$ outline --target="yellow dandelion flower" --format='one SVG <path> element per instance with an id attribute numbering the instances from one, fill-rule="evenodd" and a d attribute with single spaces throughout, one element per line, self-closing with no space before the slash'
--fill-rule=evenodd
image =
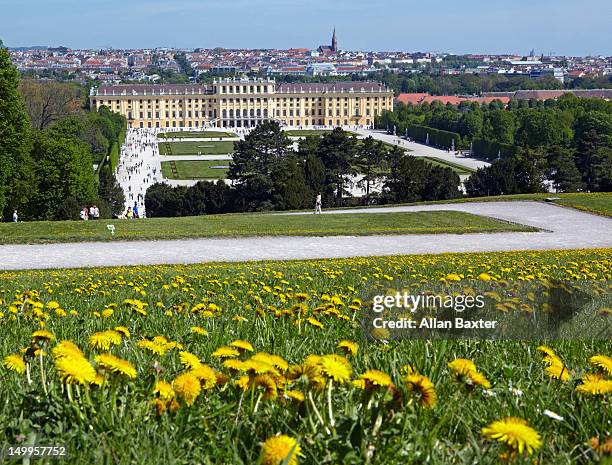
<path id="1" fill-rule="evenodd" d="M 239 379 L 234 381 L 234 384 L 238 387 L 244 391 L 245 391 L 249 388 L 251 381 L 251 377 L 244 375 L 239 378 Z"/>
<path id="2" fill-rule="evenodd" d="M 307 320 L 308 323 L 315 327 L 322 329 L 324 328 L 324 325 L 314 317 L 308 317 Z"/>
<path id="3" fill-rule="evenodd" d="M 282 393 L 284 397 L 292 400 L 299 403 L 303 402 L 305 399 L 304 393 L 298 390 L 286 390 Z"/>
<path id="4" fill-rule="evenodd" d="M 567 381 L 571 378 L 567 368 L 561 363 L 552 364 L 545 368 L 545 372 L 550 378 L 557 379 L 561 381 Z"/>
<path id="5" fill-rule="evenodd" d="M 320 365 L 321 373 L 339 383 L 343 384 L 349 381 L 352 373 L 352 368 L 350 362 L 345 358 L 341 356 L 333 354 L 321 356 L 319 364 Z"/>
<path id="6" fill-rule="evenodd" d="M 198 356 L 192 353 L 185 351 L 179 351 L 179 357 L 182 364 L 187 368 L 194 369 L 201 365 L 201 362 Z"/>
<path id="7" fill-rule="evenodd" d="M 428 377 L 414 372 L 412 372 L 405 375 L 403 379 L 408 390 L 417 394 L 420 404 L 425 408 L 433 408 L 437 401 L 437 397 L 434 385 Z"/>
<path id="8" fill-rule="evenodd" d="M 229 370 L 234 372 L 238 372 L 245 371 L 244 362 L 238 359 L 234 359 L 232 358 L 223 361 L 222 365 Z"/>
<path id="9" fill-rule="evenodd" d="M 129 378 L 136 378 L 137 372 L 134 366 L 128 361 L 115 356 L 107 353 L 105 354 L 96 355 L 95 360 L 98 366 L 104 369 L 113 373 L 118 374 L 125 376 Z"/>
<path id="10" fill-rule="evenodd" d="M 483 387 L 485 389 L 489 389 L 491 386 L 491 384 L 483 374 L 477 371 L 472 371 L 467 374 L 468 379 L 471 384 Z"/>
<path id="11" fill-rule="evenodd" d="M 477 371 L 476 365 L 470 360 L 460 358 L 448 363 L 448 367 L 452 370 L 455 375 L 468 375 L 470 372 Z"/>
<path id="12" fill-rule="evenodd" d="M 247 341 L 239 340 L 234 340 L 231 344 L 230 342 L 230 347 L 232 347 L 236 348 L 240 351 L 244 351 L 253 352 L 254 350 L 253 346 L 248 342 Z"/>
<path id="13" fill-rule="evenodd" d="M 356 379 L 351 381 L 352 386 L 356 388 L 361 390 L 365 390 L 366 386 L 366 384 L 365 380 L 361 379 Z"/>
<path id="14" fill-rule="evenodd" d="M 222 346 L 216 350 L 211 354 L 212 357 L 221 358 L 228 358 L 237 357 L 241 354 L 237 350 L 231 347 L 226 346 Z"/>
<path id="15" fill-rule="evenodd" d="M 26 366 L 22 356 L 18 354 L 12 354 L 5 357 L 3 361 L 3 365 L 9 370 L 13 371 L 19 374 L 23 374 L 26 370 Z"/>
<path id="16" fill-rule="evenodd" d="M 575 390 L 579 393 L 583 395 L 606 395 L 612 393 L 612 380 L 607 380 L 603 378 L 600 374 L 586 374 L 582 379 L 582 383 L 577 386 Z"/>
<path id="17" fill-rule="evenodd" d="M 603 454 L 612 454 L 612 437 L 607 437 L 604 441 L 600 441 L 598 437 L 592 437 L 589 441 L 589 445 L 595 450 Z"/>
<path id="18" fill-rule="evenodd" d="M 264 399 L 276 400 L 277 396 L 277 386 L 274 380 L 271 376 L 265 374 L 256 376 L 253 380 L 253 384 L 258 387 L 264 387 Z"/>
<path id="19" fill-rule="evenodd" d="M 104 309 L 101 313 L 101 316 L 104 318 L 108 318 L 114 314 L 113 310 L 109 308 L 106 308 L 108 309 Z"/>
<path id="20" fill-rule="evenodd" d="M 68 384 L 88 384 L 95 381 L 97 373 L 93 367 L 85 357 L 68 357 L 64 356 L 54 359 L 55 367 L 63 381 Z"/>
<path id="21" fill-rule="evenodd" d="M 301 450 L 300 446 L 296 440 L 286 435 L 278 435 L 270 438 L 265 441 L 262 447 L 261 458 L 261 465 L 279 465 L 280 462 L 284 465 L 298 465 L 298 457 L 301 456 Z"/>
<path id="22" fill-rule="evenodd" d="M 172 399 L 175 395 L 171 384 L 165 381 L 159 380 L 155 382 L 154 393 L 159 395 L 159 398 L 166 401 Z"/>
<path id="23" fill-rule="evenodd" d="M 192 406 L 201 391 L 200 381 L 192 373 L 184 373 L 177 376 L 173 381 L 172 386 L 177 395 L 181 397 L 185 402 L 187 406 Z"/>
<path id="24" fill-rule="evenodd" d="M 192 327 L 191 328 L 191 332 L 195 334 L 206 336 L 208 334 L 206 330 L 205 329 L 198 326 L 194 326 Z"/>
<path id="25" fill-rule="evenodd" d="M 391 377 L 387 374 L 381 371 L 377 370 L 369 370 L 358 377 L 365 382 L 365 388 L 370 389 L 376 387 L 388 387 L 393 385 Z"/>
<path id="26" fill-rule="evenodd" d="M 104 374 L 97 372 L 95 377 L 91 384 L 100 387 L 106 382 L 106 378 L 104 375 Z"/>
<path id="27" fill-rule="evenodd" d="M 258 352 L 251 357 L 251 360 L 261 361 L 271 365 L 281 370 L 282 371 L 286 371 L 290 365 L 283 358 L 277 355 L 263 352 Z"/>
<path id="28" fill-rule="evenodd" d="M 251 358 L 251 359 L 244 361 L 242 366 L 244 371 L 249 371 L 255 374 L 271 374 L 277 376 L 280 374 L 276 368 L 271 364 L 265 361 Z"/>
<path id="29" fill-rule="evenodd" d="M 50 331 L 46 330 L 37 330 L 32 333 L 32 339 L 36 341 L 51 341 L 55 339 L 55 337 Z"/>
<path id="30" fill-rule="evenodd" d="M 343 340 L 338 343 L 336 347 L 341 350 L 347 355 L 355 356 L 357 354 L 358 350 L 358 345 L 354 342 L 346 340 Z"/>
<path id="31" fill-rule="evenodd" d="M 114 328 L 115 331 L 123 335 L 124 337 L 128 338 L 132 335 L 131 334 L 128 328 L 124 326 L 118 326 Z"/>
<path id="32" fill-rule="evenodd" d="M 188 372 L 196 377 L 201 383 L 203 389 L 207 390 L 211 389 L 215 387 L 217 383 L 217 376 L 214 370 L 209 366 L 205 364 L 201 364 Z"/>
<path id="33" fill-rule="evenodd" d="M 595 355 L 589 359 L 589 362 L 608 374 L 608 375 L 612 375 L 612 358 L 604 355 Z"/>
<path id="34" fill-rule="evenodd" d="M 152 405 L 155 407 L 156 413 L 159 416 L 163 415 L 165 412 L 167 408 L 166 402 L 160 399 L 161 398 L 157 398 L 152 401 Z"/>
<path id="35" fill-rule="evenodd" d="M 77 358 L 80 357 L 84 357 L 83 353 L 77 345 L 71 341 L 65 340 L 61 342 L 51 350 L 52 355 L 56 358 L 65 357 L 73 357 Z"/>
<path id="36" fill-rule="evenodd" d="M 97 332 L 91 335 L 89 339 L 89 343 L 91 347 L 97 349 L 107 351 L 110 349 L 111 345 L 116 345 L 121 343 L 122 339 L 121 333 L 113 330 L 108 330 L 101 332 Z"/>
<path id="37" fill-rule="evenodd" d="M 544 345 L 542 345 L 538 347 L 537 346 L 536 350 L 542 352 L 546 355 L 551 356 L 556 356 L 554 350 L 548 346 Z"/>
<path id="38" fill-rule="evenodd" d="M 495 421 L 486 427 L 482 428 L 481 433 L 485 438 L 495 440 L 505 444 L 515 451 L 521 454 L 525 451 L 531 454 L 542 445 L 541 438 L 538 432 L 529 426 L 527 422 L 521 418 L 511 417 L 507 417 L 500 420 Z"/>

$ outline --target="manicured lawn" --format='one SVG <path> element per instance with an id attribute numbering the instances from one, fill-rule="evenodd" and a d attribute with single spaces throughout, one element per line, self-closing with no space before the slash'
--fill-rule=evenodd
<path id="1" fill-rule="evenodd" d="M 188 155 L 204 155 L 229 154 L 233 152 L 234 148 L 234 141 L 183 141 L 181 142 L 159 142 L 158 144 L 160 155 L 171 155 L 175 156 Z"/>
<path id="2" fill-rule="evenodd" d="M 162 162 L 161 167 L 163 176 L 168 179 L 224 179 L 227 173 L 229 160 L 211 160 L 193 161 L 180 161 Z M 218 167 L 223 165 L 223 169 Z"/>
<path id="3" fill-rule="evenodd" d="M 0 225 L 0 243 L 36 243 L 115 240 L 168 239 L 207 237 L 277 236 L 393 235 L 398 234 L 474 233 L 512 231 L 534 231 L 534 228 L 504 222 L 494 219 L 460 212 L 438 211 L 434 212 L 338 214 L 320 215 L 230 214 L 175 218 L 151 218 L 144 220 L 118 220 L 43 222 L 6 223 Z M 106 226 L 113 223 L 116 227 L 115 236 L 111 236 Z"/>
<path id="4" fill-rule="evenodd" d="M 224 138 L 231 138 L 238 137 L 235 133 L 223 131 L 179 131 L 175 132 L 162 133 L 158 134 L 158 138 Z"/>
<path id="5" fill-rule="evenodd" d="M 475 171 L 455 163 L 453 163 L 443 159 L 432 157 L 418 157 L 434 165 L 446 168 L 449 168 L 459 175 L 468 175 L 473 173 Z"/>
<path id="6" fill-rule="evenodd" d="M 293 137 L 316 136 L 321 136 L 332 132 L 332 130 L 319 129 L 315 129 L 309 130 L 308 129 L 300 130 L 293 129 L 291 130 L 286 130 L 284 131 L 287 136 Z M 344 131 L 348 135 L 357 135 L 350 131 Z"/>
<path id="7" fill-rule="evenodd" d="M 538 465 L 609 463 L 597 460 L 592 438 L 603 444 L 610 435 L 610 395 L 581 392 L 584 375 L 611 377 L 589 359 L 610 357 L 610 340 L 475 340 L 365 340 L 361 322 L 372 306 L 364 297 L 382 280 L 382 293 L 416 281 L 431 287 L 452 276 L 466 283 L 465 295 L 474 290 L 468 284 L 483 274 L 503 281 L 503 290 L 522 280 L 551 279 L 558 281 L 600 280 L 602 289 L 610 277 L 611 250 L 568 250 L 377 257 L 333 260 L 283 261 L 0 272 L 0 307 L 2 330 L 0 341 L 0 421 L 3 444 L 60 444 L 67 447 L 70 459 L 43 463 L 90 464 L 279 464 L 292 447 L 277 447 L 261 461 L 262 443 L 279 433 L 294 438 L 300 446 L 300 465 L 368 464 L 373 465 L 419 464 Z M 520 418 L 507 433 L 534 446 L 530 457 L 523 451 L 509 462 L 499 458 L 508 448 L 483 434 L 482 429 L 506 416 Z M 448 364 L 463 358 L 464 375 L 455 375 Z M 499 299 L 521 312 L 504 290 Z M 566 377 L 554 379 L 555 366 Z"/>

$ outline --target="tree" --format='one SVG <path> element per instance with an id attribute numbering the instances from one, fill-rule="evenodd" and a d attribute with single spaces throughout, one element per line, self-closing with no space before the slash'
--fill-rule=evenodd
<path id="1" fill-rule="evenodd" d="M 320 158 L 324 165 L 326 170 L 326 203 L 342 206 L 343 201 L 344 187 L 350 180 L 350 176 L 355 174 L 355 170 L 353 167 L 356 149 L 356 138 L 347 136 L 347 133 L 340 128 L 336 128 L 330 133 L 324 135 L 320 143 Z"/>
<path id="2" fill-rule="evenodd" d="M 507 144 L 513 144 L 516 125 L 514 114 L 512 112 L 505 110 L 493 110 L 485 113 L 485 119 L 483 123 L 482 134 L 485 139 Z"/>
<path id="3" fill-rule="evenodd" d="M 554 187 L 557 192 L 573 192 L 581 190 L 584 186 L 581 174 L 576 166 L 572 151 L 563 147 L 555 146 L 550 151 L 547 156 L 547 161 L 548 167 L 547 172 L 547 176 L 552 182 Z"/>
<path id="4" fill-rule="evenodd" d="M 183 200 L 184 194 L 187 188 L 183 186 L 178 186 L 174 188 L 164 183 L 155 183 L 147 189 L 145 196 L 145 207 L 148 217 L 174 217 L 181 216 L 183 209 Z"/>
<path id="5" fill-rule="evenodd" d="M 379 172 L 376 171 L 377 166 L 379 168 L 385 156 L 385 148 L 382 142 L 376 141 L 370 136 L 363 140 L 361 145 L 359 146 L 357 156 L 357 165 L 363 175 L 363 181 L 366 185 L 366 202 L 367 204 L 370 196 L 370 186 L 372 182 L 379 177 Z"/>
<path id="6" fill-rule="evenodd" d="M 587 189 L 593 191 L 602 190 L 602 187 L 609 183 L 610 176 L 606 179 L 607 167 L 610 163 L 610 147 L 612 147 L 612 115 L 599 111 L 591 111 L 578 116 L 574 124 L 574 142 L 577 152 L 576 163 L 582 175 Z"/>
<path id="7" fill-rule="evenodd" d="M 480 168 L 466 180 L 465 185 L 466 191 L 470 197 L 482 196 L 505 195 L 541 192 L 545 191 L 541 172 L 534 163 L 521 156 L 508 159 L 495 160 L 489 167 Z"/>
<path id="8" fill-rule="evenodd" d="M 415 157 L 406 154 L 399 160 L 396 167 L 385 181 L 383 189 L 383 194 L 386 199 L 393 203 L 421 201 L 424 186 L 426 182 L 429 171 L 427 162 Z"/>
<path id="9" fill-rule="evenodd" d="M 461 196 L 461 192 L 459 189 L 461 182 L 459 176 L 450 168 L 438 166 L 431 166 L 428 174 L 425 180 L 421 194 L 421 198 L 424 200 L 443 200 L 457 198 Z"/>
<path id="10" fill-rule="evenodd" d="M 125 196 L 123 190 L 117 181 L 109 165 L 105 164 L 100 170 L 99 175 L 99 179 L 98 192 L 100 199 L 107 203 L 109 207 L 112 216 L 120 216 L 123 212 L 125 201 Z"/>
<path id="11" fill-rule="evenodd" d="M 11 209 L 19 209 L 27 202 L 31 189 L 32 166 L 29 155 L 29 133 L 30 123 L 18 90 L 19 74 L 17 70 L 11 63 L 8 51 L 0 44 L 0 220 L 3 216 L 12 214 Z"/>
<path id="12" fill-rule="evenodd" d="M 88 202 L 96 198 L 94 175 L 92 168 L 91 156 L 85 144 L 73 138 L 59 137 L 52 133 L 40 132 L 35 135 L 31 156 L 35 165 L 34 171 L 36 179 L 36 184 L 29 208 L 31 216 L 36 219 L 47 220 L 56 219 L 58 210 L 63 201 L 72 196 L 79 202 Z"/>
<path id="13" fill-rule="evenodd" d="M 48 127 L 56 121 L 62 118 L 83 113 L 82 106 L 81 89 L 73 83 L 45 82 L 39 82 L 29 79 L 21 81 L 20 90 L 23 97 L 26 109 L 30 117 L 34 129 L 42 130 Z"/>
<path id="14" fill-rule="evenodd" d="M 242 140 L 235 143 L 235 149 L 228 173 L 228 178 L 233 180 L 239 194 L 238 198 L 243 209 L 249 211 L 257 211 L 273 208 L 273 189 L 272 172 L 278 168 L 278 164 L 290 153 L 292 143 L 282 130 L 277 122 L 271 121 L 265 121 L 259 125 Z"/>
<path id="15" fill-rule="evenodd" d="M 273 196 L 274 208 L 280 210 L 286 210 L 305 208 L 311 201 L 312 196 L 310 190 L 306 184 L 303 168 L 298 164 L 297 159 L 293 156 L 288 156 L 276 165 L 271 177 L 273 182 Z"/>

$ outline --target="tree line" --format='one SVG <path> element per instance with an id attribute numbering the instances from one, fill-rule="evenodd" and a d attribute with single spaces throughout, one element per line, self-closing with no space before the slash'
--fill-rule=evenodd
<path id="1" fill-rule="evenodd" d="M 216 213 L 303 209 L 313 207 L 316 196 L 321 194 L 324 207 L 336 207 L 374 202 L 390 203 L 426 200 L 441 200 L 461 196 L 459 176 L 449 168 L 434 165 L 422 159 L 410 156 L 398 146 L 390 147 L 370 137 L 360 140 L 339 127 L 321 137 L 310 136 L 299 140 L 297 147 L 276 122 L 267 121 L 260 124 L 242 140 L 235 143 L 235 150 L 228 173 L 229 185 L 222 181 L 212 182 L 201 181 L 192 187 L 173 187 L 159 183 L 150 187 L 145 196 L 145 205 L 148 216 L 183 216 Z M 365 196 L 357 199 L 351 195 L 351 187 L 357 183 L 365 190 Z M 375 182 L 382 183 L 382 189 L 371 189 Z"/>
<path id="2" fill-rule="evenodd" d="M 525 171 L 513 172 L 520 167 L 527 168 L 537 181 L 527 183 L 529 190 L 544 191 L 547 183 L 552 185 L 560 192 L 589 191 L 609 191 L 612 187 L 612 103 L 601 99 L 580 98 L 567 94 L 555 100 L 512 100 L 505 107 L 499 100 L 483 105 L 473 102 L 462 102 L 459 106 L 446 105 L 436 102 L 431 104 L 413 105 L 398 104 L 392 112 L 385 112 L 377 121 L 378 126 L 402 134 L 410 125 L 418 125 L 457 134 L 461 144 L 456 144 L 465 149 L 471 147 L 476 155 L 486 156 L 478 151 L 483 147 L 493 147 L 496 153 L 487 155 L 494 158 L 518 158 L 513 161 L 493 161 L 499 165 L 514 169 L 499 170 L 499 175 L 506 173 L 506 185 L 513 185 L 510 181 L 511 176 L 527 176 Z M 478 188 L 473 187 L 476 180 L 482 186 L 496 168 L 491 168 L 475 175 L 466 186 L 469 195 L 485 195 L 489 192 L 500 193 L 520 193 L 522 189 L 509 191 L 490 185 Z M 513 150 L 503 150 L 509 147 Z"/>
<path id="3" fill-rule="evenodd" d="M 78 219 L 79 210 L 85 205 L 97 204 L 102 217 L 119 213 L 123 208 L 123 192 L 117 184 L 107 159 L 113 146 L 116 148 L 125 133 L 126 122 L 124 118 L 102 107 L 99 112 L 86 112 L 86 97 L 81 88 L 72 84 L 26 80 L 20 82 L 19 73 L 11 63 L 8 51 L 0 44 L 0 212 L 2 219 L 11 218 L 14 210 L 18 211 L 21 220 L 39 220 Z M 99 167 L 94 171 L 94 163 Z"/>

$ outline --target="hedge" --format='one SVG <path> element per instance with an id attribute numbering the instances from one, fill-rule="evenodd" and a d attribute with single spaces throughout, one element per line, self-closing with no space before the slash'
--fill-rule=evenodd
<path id="1" fill-rule="evenodd" d="M 113 142 L 109 155 L 110 162 L 111 168 L 113 172 L 115 171 L 118 165 L 119 161 L 119 147 L 117 142 Z"/>
<path id="2" fill-rule="evenodd" d="M 472 142 L 472 150 L 474 156 L 488 160 L 497 159 L 500 155 L 502 159 L 515 157 L 516 151 L 516 147 L 512 145 L 475 138 Z"/>
<path id="3" fill-rule="evenodd" d="M 460 134 L 452 132 L 424 126 L 412 124 L 408 124 L 400 129 L 402 129 L 401 135 L 408 134 L 409 137 L 417 142 L 424 143 L 428 142 L 428 144 L 438 148 L 447 149 L 452 148 L 454 140 L 454 148 L 457 149 L 462 146 L 462 142 Z"/>

